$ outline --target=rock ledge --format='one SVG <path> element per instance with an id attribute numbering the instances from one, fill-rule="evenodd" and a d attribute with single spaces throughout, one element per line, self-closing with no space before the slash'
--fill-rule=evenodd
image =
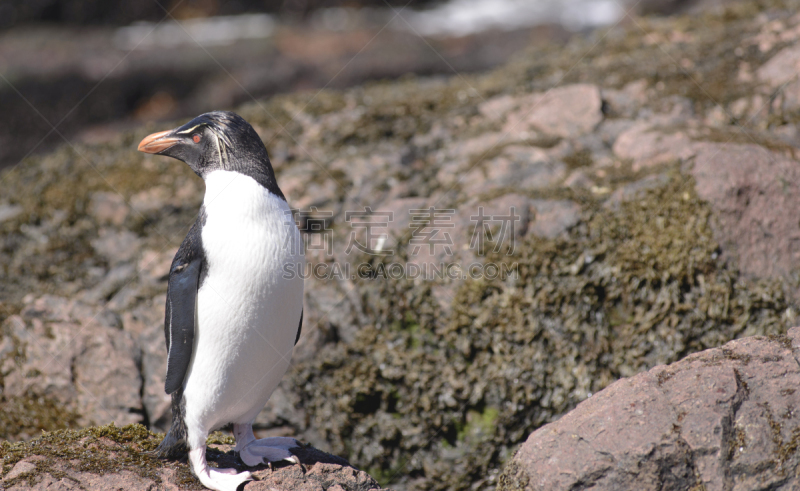
<path id="1" fill-rule="evenodd" d="M 2 461 L 0 488 L 14 490 L 62 489 L 67 490 L 87 489 L 98 490 L 125 489 L 129 491 L 160 489 L 205 489 L 190 472 L 186 461 L 167 461 L 158 459 L 149 453 L 156 447 L 163 435 L 150 432 L 140 425 L 135 424 L 119 427 L 112 424 L 104 426 L 42 433 L 40 437 L 28 442 L 12 443 L 0 442 L 0 457 Z M 271 468 L 264 466 L 249 469 L 257 480 L 246 483 L 244 489 L 251 491 L 259 490 L 286 489 L 309 491 L 367 491 L 381 488 L 367 473 L 352 467 L 345 459 L 320 451 L 310 445 L 292 451 L 300 459 L 301 465 L 281 465 Z M 232 438 L 216 433 L 209 438 L 208 458 L 212 466 L 245 468 L 232 449 Z"/>

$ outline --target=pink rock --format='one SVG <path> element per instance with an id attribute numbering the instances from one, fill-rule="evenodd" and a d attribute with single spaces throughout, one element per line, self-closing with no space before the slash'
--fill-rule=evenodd
<path id="1" fill-rule="evenodd" d="M 507 113 L 518 105 L 518 101 L 515 97 L 506 94 L 494 97 L 481 103 L 478 107 L 479 112 L 488 119 L 493 120 L 498 120 L 505 116 Z"/>
<path id="2" fill-rule="evenodd" d="M 689 158 L 693 153 L 693 145 L 689 137 L 684 132 L 666 133 L 653 129 L 648 123 L 641 123 L 636 125 L 619 135 L 613 146 L 613 153 L 621 159 L 629 159 L 633 161 L 632 167 L 634 171 L 653 166 Z"/>
<path id="3" fill-rule="evenodd" d="M 45 295 L 26 307 L 19 316 L 12 316 L 3 324 L 6 334 L 0 342 L 0 355 L 16 351 L 22 356 L 4 358 L 1 369 L 4 374 L 4 395 L 24 397 L 46 396 L 81 414 L 80 424 L 116 422 L 121 425 L 142 421 L 141 382 L 139 371 L 139 352 L 129 334 L 119 329 L 119 322 L 114 314 L 109 311 L 57 297 Z"/>
<path id="4" fill-rule="evenodd" d="M 543 94 L 537 93 L 520 99 L 518 108 L 509 114 L 503 130 L 519 139 L 522 133 L 532 130 L 537 130 L 553 136 L 565 138 L 573 138 L 592 131 L 604 118 L 601 110 L 602 102 L 598 87 L 590 84 L 576 84 L 555 88 Z"/>
<path id="5" fill-rule="evenodd" d="M 783 84 L 797 78 L 800 68 L 800 44 L 794 44 L 783 49 L 776 54 L 756 71 L 758 79 L 769 84 L 771 88 L 776 88 Z"/>
<path id="6" fill-rule="evenodd" d="M 794 410 L 800 403 L 800 367 L 797 358 L 800 353 L 800 328 L 795 328 L 784 338 L 749 338 L 733 341 L 722 347 L 695 354 L 669 366 L 658 366 L 647 372 L 617 382 L 581 403 L 561 419 L 532 433 L 506 468 L 497 490 L 564 490 L 590 487 L 595 490 L 683 489 L 793 489 L 800 486 L 797 471 L 800 460 L 793 446 L 800 427 L 800 415 Z"/>
<path id="7" fill-rule="evenodd" d="M 609 197 L 603 206 L 615 209 L 619 207 L 621 203 L 643 197 L 648 190 L 656 189 L 667 185 L 670 180 L 669 176 L 665 174 L 658 174 L 644 177 L 644 178 L 616 189 Z"/>
<path id="8" fill-rule="evenodd" d="M 743 272 L 758 277 L 776 277 L 786 274 L 795 267 L 800 259 L 800 230 L 796 220 L 800 213 L 800 193 L 797 188 L 800 181 L 800 165 L 794 160 L 756 145 L 703 143 L 696 145 L 697 155 L 690 173 L 695 177 L 697 193 L 701 198 L 708 201 L 715 211 L 718 218 L 712 224 L 724 253 L 738 257 L 738 265 Z"/>

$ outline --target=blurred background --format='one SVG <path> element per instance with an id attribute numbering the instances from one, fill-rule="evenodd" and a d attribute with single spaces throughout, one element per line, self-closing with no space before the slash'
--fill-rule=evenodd
<path id="1" fill-rule="evenodd" d="M 397 78 L 407 74 L 434 76 L 483 71 L 503 63 L 529 45 L 561 45 L 572 36 L 584 34 L 595 27 L 623 22 L 626 9 L 637 15 L 669 14 L 717 5 L 724 0 L 455 0 L 444 1 L 414 0 L 132 0 L 120 3 L 97 0 L 36 0 L 25 2 L 0 0 L 0 106 L 5 114 L 0 120 L 0 169 L 13 165 L 29 154 L 45 152 L 65 139 L 88 143 L 102 143 L 121 131 L 147 122 L 188 117 L 213 109 L 230 108 L 245 101 L 297 90 L 346 87 L 372 80 Z"/>

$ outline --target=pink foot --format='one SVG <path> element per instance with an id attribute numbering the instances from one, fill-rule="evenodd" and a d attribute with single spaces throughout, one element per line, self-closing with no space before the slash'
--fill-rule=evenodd
<path id="1" fill-rule="evenodd" d="M 249 472 L 238 473 L 235 469 L 213 469 L 208 466 L 205 454 L 206 452 L 206 446 L 200 448 L 194 449 L 189 452 L 189 458 L 191 465 L 193 471 L 203 485 L 208 488 L 217 491 L 236 491 L 241 484 L 252 479 Z"/>

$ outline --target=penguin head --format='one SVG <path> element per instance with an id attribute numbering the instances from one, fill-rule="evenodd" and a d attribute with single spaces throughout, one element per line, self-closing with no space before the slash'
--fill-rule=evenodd
<path id="1" fill-rule="evenodd" d="M 168 156 L 182 161 L 189 165 L 195 173 L 204 178 L 214 170 L 224 170 L 238 172 L 249 175 L 267 187 L 276 187 L 274 173 L 265 146 L 251 125 L 234 112 L 215 111 L 200 115 L 178 128 L 149 135 L 138 145 L 138 150 L 147 153 Z"/>

